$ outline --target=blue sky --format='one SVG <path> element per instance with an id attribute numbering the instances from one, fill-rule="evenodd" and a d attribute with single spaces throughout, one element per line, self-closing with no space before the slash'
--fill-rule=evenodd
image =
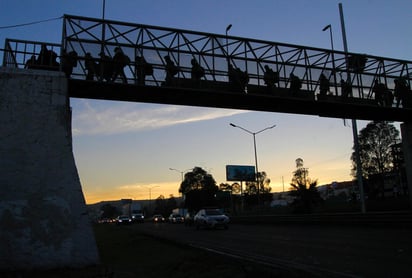
<path id="1" fill-rule="evenodd" d="M 342 119 L 332 119 L 309 116 L 222 109 L 72 99 L 73 117 L 73 141 L 74 153 L 86 201 L 92 203 L 102 200 L 126 198 L 148 198 L 151 187 L 151 197 L 177 195 L 181 177 L 179 172 L 168 170 L 173 168 L 183 171 L 198 166 L 210 171 L 218 183 L 225 182 L 225 168 L 226 164 L 254 165 L 253 138 L 244 131 L 229 126 L 230 122 L 255 132 L 274 124 L 278 126 L 256 136 L 259 166 L 259 170 L 267 173 L 274 191 L 282 191 L 282 177 L 287 190 L 297 158 L 303 158 L 305 167 L 309 168 L 310 177 L 317 179 L 322 184 L 350 179 L 350 157 L 353 140 L 351 127 L 344 127 Z M 322 28 L 328 24 L 332 24 L 335 50 L 343 50 L 338 4 L 343 4 L 349 51 L 393 58 L 412 60 L 412 2 L 403 0 L 385 1 L 359 0 L 355 1 L 309 0 L 248 1 L 238 0 L 187 1 L 133 0 L 106 0 L 105 15 L 107 19 L 223 34 L 227 25 L 232 24 L 230 35 L 324 48 L 330 48 L 329 32 L 322 32 Z M 101 18 L 103 0 L 0 0 L 0 27 L 55 18 L 67 14 Z M 21 27 L 0 29 L 0 42 L 2 46 L 6 38 L 53 42 L 61 42 L 62 19 Z M 358 129 L 364 127 L 367 122 L 358 121 Z"/>

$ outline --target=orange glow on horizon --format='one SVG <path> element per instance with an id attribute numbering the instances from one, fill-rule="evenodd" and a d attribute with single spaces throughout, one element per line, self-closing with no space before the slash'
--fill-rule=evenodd
<path id="1" fill-rule="evenodd" d="M 169 183 L 142 185 L 136 184 L 102 188 L 99 188 L 94 190 L 85 188 L 83 191 L 86 204 L 95 204 L 104 201 L 112 201 L 124 199 L 143 200 L 149 200 L 150 197 L 153 201 L 161 195 L 168 199 L 172 195 L 175 197 L 181 197 L 175 181 Z M 272 179 L 270 186 L 272 188 L 271 193 L 284 192 L 288 192 L 290 188 L 290 177 L 284 177 L 283 182 L 280 178 L 276 180 Z M 322 185 L 329 184 L 335 181 L 348 181 L 352 180 L 349 174 L 348 175 L 344 175 L 339 178 L 321 177 L 309 177 L 318 180 L 318 186 Z"/>
<path id="2" fill-rule="evenodd" d="M 117 186 L 111 186 L 101 187 L 97 189 L 90 189 L 83 185 L 83 193 L 85 200 L 86 204 L 94 204 L 98 203 L 102 201 L 109 201 L 125 199 L 142 200 L 156 199 L 162 194 L 165 198 L 169 198 L 171 194 L 175 197 L 179 197 L 178 189 L 175 182 L 172 183 L 154 184 L 143 185 L 137 184 Z"/>

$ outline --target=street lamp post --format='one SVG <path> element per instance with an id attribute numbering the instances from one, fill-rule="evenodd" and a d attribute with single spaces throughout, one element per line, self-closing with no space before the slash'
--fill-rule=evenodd
<path id="1" fill-rule="evenodd" d="M 102 26 L 101 43 L 101 47 L 100 52 L 104 52 L 105 46 L 105 30 L 106 26 L 105 21 L 105 16 L 106 2 L 107 1 L 103 0 L 102 11 Z"/>
<path id="2" fill-rule="evenodd" d="M 233 24 L 229 24 L 226 28 L 225 35 L 226 33 L 226 51 L 228 59 L 229 59 L 228 43 L 228 31 L 231 29 L 232 25 Z"/>
<path id="3" fill-rule="evenodd" d="M 334 81 L 335 95 L 338 95 L 337 87 L 336 72 L 335 67 L 334 50 L 333 37 L 332 32 L 332 28 L 331 24 L 329 24 L 323 28 L 322 31 L 325 31 L 329 29 L 330 36 L 331 48 L 332 64 L 333 70 L 332 70 L 334 78 Z"/>
<path id="4" fill-rule="evenodd" d="M 253 137 L 254 148 L 255 162 L 255 172 L 256 170 L 255 177 L 257 185 L 257 202 L 259 207 L 260 199 L 260 182 L 258 176 L 258 161 L 257 157 L 256 140 L 256 135 L 266 130 L 276 127 L 276 125 L 273 125 L 265 128 L 261 130 L 256 132 L 252 132 L 240 126 L 230 123 L 230 126 L 238 128 L 252 135 Z"/>
<path id="5" fill-rule="evenodd" d="M 229 51 L 228 40 L 228 31 L 231 29 L 232 25 L 233 24 L 229 24 L 226 28 L 225 33 L 226 37 L 225 35 L 226 43 L 226 55 L 227 63 L 228 75 L 229 75 L 230 63 Z M 230 81 L 230 77 L 229 77 L 229 81 Z"/>

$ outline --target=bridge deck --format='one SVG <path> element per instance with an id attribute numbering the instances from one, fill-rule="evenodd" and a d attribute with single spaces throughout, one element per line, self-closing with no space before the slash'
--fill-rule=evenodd
<path id="1" fill-rule="evenodd" d="M 286 91 L 279 88 L 272 93 L 268 93 L 264 90 L 260 93 L 253 92 L 247 93 L 228 91 L 221 91 L 206 89 L 199 89 L 175 87 L 158 86 L 142 86 L 129 84 L 97 82 L 72 79 L 69 82 L 69 93 L 70 97 L 80 98 L 101 99 L 120 101 L 154 103 L 210 107 L 249 110 L 271 112 L 278 112 L 311 115 L 316 115 L 324 117 L 369 120 L 404 121 L 412 118 L 412 109 L 402 109 L 391 107 L 382 107 L 374 105 L 367 101 L 361 102 L 357 100 L 351 102 L 350 100 L 344 101 L 340 98 L 334 98 L 322 100 L 316 100 L 310 97 L 292 96 L 285 96 Z"/>

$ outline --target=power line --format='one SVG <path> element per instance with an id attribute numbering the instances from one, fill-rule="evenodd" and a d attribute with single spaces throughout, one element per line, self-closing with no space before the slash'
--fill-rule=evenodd
<path id="1" fill-rule="evenodd" d="M 5 26 L 0 26 L 0 29 L 7 29 L 19 27 L 31 25 L 33 25 L 45 22 L 52 21 L 60 19 L 64 18 L 62 17 L 64 16 L 59 16 L 61 17 L 54 18 L 43 20 L 37 21 L 26 23 L 13 25 Z"/>

